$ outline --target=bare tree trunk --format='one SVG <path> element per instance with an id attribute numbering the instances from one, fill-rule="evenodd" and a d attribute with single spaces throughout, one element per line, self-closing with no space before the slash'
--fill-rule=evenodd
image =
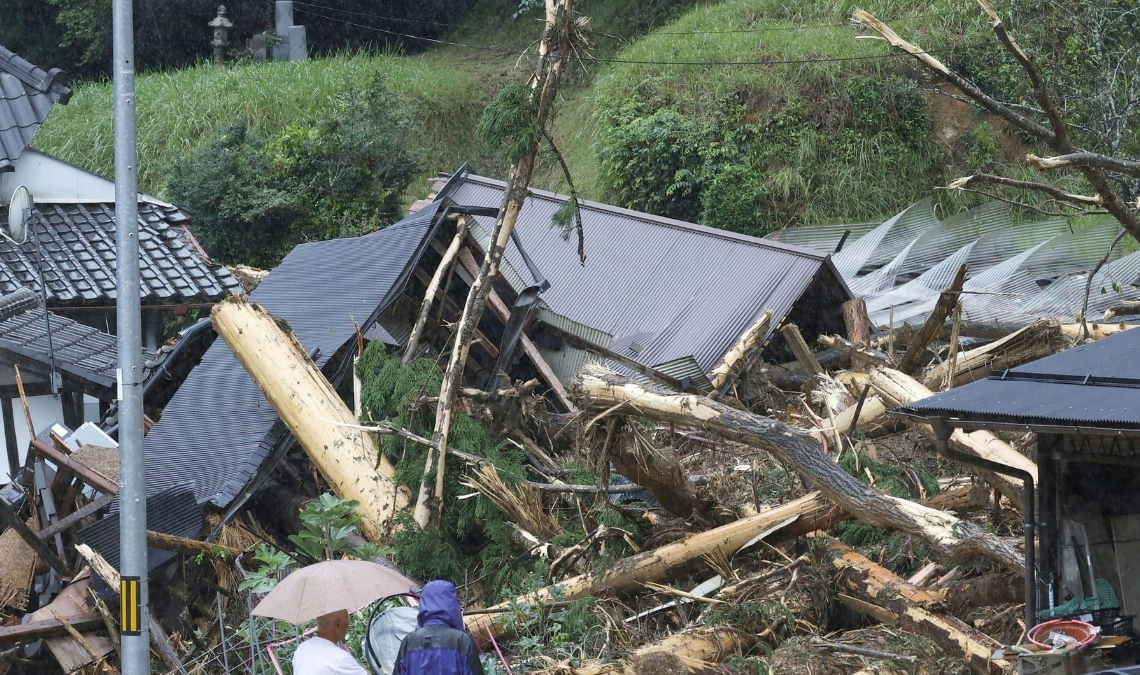
<path id="1" fill-rule="evenodd" d="M 959 268 L 950 286 L 942 291 L 933 310 L 917 333 L 907 346 L 905 355 L 899 364 L 898 370 L 908 374 L 913 374 L 920 371 L 922 367 L 923 355 L 927 346 L 934 339 L 957 304 L 965 279 L 967 266 L 963 264 Z"/>
<path id="2" fill-rule="evenodd" d="M 286 334 L 272 317 L 259 306 L 252 306 L 242 298 L 231 298 L 215 306 L 212 312 L 213 326 L 298 440 L 316 467 L 328 481 L 334 492 L 343 499 L 358 501 L 362 529 L 371 541 L 380 541 L 396 509 L 406 506 L 408 496 L 393 481 L 394 469 L 385 458 L 376 469 L 379 451 L 373 436 L 356 428 L 358 421 L 328 381 L 292 336 Z"/>
<path id="3" fill-rule="evenodd" d="M 859 600 L 884 609 L 895 616 L 903 628 L 932 639 L 949 652 L 959 655 L 975 673 L 986 675 L 1003 673 L 1003 669 L 990 661 L 991 654 L 1001 646 L 998 642 L 967 625 L 953 616 L 940 610 L 940 600 L 936 595 L 914 586 L 834 539 L 827 539 L 827 543 L 835 569 L 840 573 L 840 585 L 848 590 Z"/>
<path id="4" fill-rule="evenodd" d="M 632 482 L 649 489 L 665 509 L 671 513 L 683 517 L 707 514 L 712 505 L 711 501 L 699 496 L 683 470 L 675 452 L 668 448 L 647 447 L 635 431 L 627 429 L 617 435 L 616 443 L 611 444 L 608 457 L 620 473 Z"/>
<path id="5" fill-rule="evenodd" d="M 770 310 L 764 312 L 737 340 L 725 354 L 721 363 L 708 374 L 714 390 L 709 394 L 710 398 L 717 398 L 721 389 L 734 380 L 741 369 L 749 354 L 758 347 L 768 332 L 771 321 L 772 313 Z"/>
<path id="6" fill-rule="evenodd" d="M 456 233 L 452 241 L 442 256 L 441 260 L 425 292 L 425 297 L 415 325 L 408 339 L 402 361 L 405 365 L 415 357 L 419 341 L 427 321 L 433 303 L 442 281 L 454 264 L 460 248 L 467 233 L 468 225 L 467 216 L 460 216 L 456 225 Z"/>
<path id="7" fill-rule="evenodd" d="M 756 637 L 728 627 L 706 628 L 700 627 L 669 636 L 662 640 L 644 645 L 633 652 L 621 662 L 616 663 L 581 666 L 570 671 L 573 675 L 598 675 L 626 673 L 633 675 L 648 673 L 677 673 L 703 670 L 709 664 L 719 663 L 728 655 L 745 651 L 758 641 Z"/>
<path id="8" fill-rule="evenodd" d="M 984 555 L 1018 572 L 1023 571 L 1023 557 L 1006 541 L 972 523 L 916 503 L 879 494 L 845 472 L 822 453 L 816 440 L 806 431 L 775 420 L 743 411 L 694 395 L 670 395 L 648 390 L 613 372 L 600 367 L 587 367 L 580 374 L 580 390 L 593 407 L 702 428 L 732 440 L 766 450 L 794 469 L 836 504 L 862 521 L 874 526 L 894 528 L 921 537 L 943 552 L 958 557 Z"/>
<path id="9" fill-rule="evenodd" d="M 512 163 L 502 206 L 491 234 L 489 247 L 478 275 L 473 281 L 457 331 L 455 341 L 440 391 L 432 440 L 436 449 L 428 448 L 424 474 L 413 516 L 418 525 L 426 528 L 433 520 L 438 521 L 442 505 L 446 452 L 456 391 L 463 373 L 471 344 L 472 334 L 481 317 L 502 257 L 526 197 L 537 154 L 540 135 L 536 134 L 525 153 Z M 561 72 L 570 52 L 570 30 L 573 19 L 573 0 L 548 0 L 546 4 L 546 19 L 543 36 L 539 48 L 539 65 L 530 83 L 537 110 L 536 127 L 541 130 L 545 129 L 549 110 L 558 87 Z M 434 466 L 436 475 L 434 490 L 429 486 L 427 478 Z"/>

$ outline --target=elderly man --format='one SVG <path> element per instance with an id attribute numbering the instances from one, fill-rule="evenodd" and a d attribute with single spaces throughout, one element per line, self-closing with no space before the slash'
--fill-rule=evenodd
<path id="1" fill-rule="evenodd" d="M 348 611 L 340 610 L 317 618 L 317 634 L 299 645 L 292 658 L 293 675 L 369 675 L 366 671 L 347 650 L 340 646 L 348 632 Z"/>
<path id="2" fill-rule="evenodd" d="M 464 630 L 462 611 L 455 586 L 447 581 L 435 580 L 427 583 L 422 590 L 417 620 L 418 628 L 403 639 L 394 666 L 394 675 L 484 675 L 478 648 L 473 639 Z"/>

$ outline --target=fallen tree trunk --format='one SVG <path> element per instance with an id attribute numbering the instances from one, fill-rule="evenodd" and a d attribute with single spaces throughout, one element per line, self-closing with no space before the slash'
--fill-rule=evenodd
<path id="1" fill-rule="evenodd" d="M 921 380 L 929 388 L 941 388 L 950 372 L 951 363 L 955 363 L 953 386 L 958 386 L 987 377 L 991 371 L 999 371 L 1017 366 L 1054 353 L 1057 347 L 1056 342 L 1060 335 L 1060 329 L 1057 324 L 1043 320 L 1024 327 L 992 343 L 957 354 L 953 361 L 949 360 L 930 369 Z"/>
<path id="2" fill-rule="evenodd" d="M 902 372 L 910 374 L 918 372 L 921 368 L 923 358 L 926 348 L 934 339 L 956 305 L 964 284 L 967 267 L 964 263 L 958 269 L 949 287 L 942 291 L 932 311 L 908 345 L 898 368 Z"/>
<path id="3" fill-rule="evenodd" d="M 872 364 L 881 364 L 893 365 L 894 361 L 885 353 L 868 346 L 863 346 L 838 336 L 825 336 L 818 337 L 818 342 L 825 347 L 839 351 L 850 359 L 854 370 L 864 370 Z M 855 367 L 856 364 L 863 364 L 859 367 Z"/>
<path id="4" fill-rule="evenodd" d="M 693 515 L 706 516 L 714 502 L 699 495 L 683 470 L 676 454 L 671 448 L 652 448 L 635 431 L 627 429 L 616 435 L 615 443 L 611 444 L 607 456 L 619 473 L 630 481 L 649 489 L 665 509 L 675 515 L 683 517 Z"/>
<path id="5" fill-rule="evenodd" d="M 1003 669 L 990 661 L 990 656 L 1001 644 L 941 610 L 937 597 L 931 593 L 917 588 L 834 539 L 827 539 L 826 544 L 833 558 L 832 562 L 839 575 L 839 584 L 858 599 L 886 610 L 890 615 L 894 615 L 903 628 L 933 640 L 950 653 L 959 655 L 975 673 L 986 675 L 1002 673 Z"/>
<path id="6" fill-rule="evenodd" d="M 357 501 L 363 531 L 372 542 L 381 540 L 396 510 L 407 504 L 408 496 L 394 483 L 392 465 L 382 458 L 379 469 L 375 468 L 379 450 L 372 434 L 351 428 L 360 424 L 324 376 L 293 337 L 284 332 L 273 317 L 259 306 L 252 306 L 245 299 L 233 298 L 217 304 L 212 311 L 213 326 L 259 387 L 337 495 L 343 499 Z"/>
<path id="7" fill-rule="evenodd" d="M 1091 322 L 1088 327 L 1089 333 L 1087 339 L 1095 341 L 1134 328 L 1139 324 L 1104 324 L 1095 322 Z M 1077 323 L 1075 324 L 1062 324 L 1060 328 L 1062 335 L 1073 340 L 1077 340 L 1083 338 L 1083 329 L 1081 324 Z"/>
<path id="8" fill-rule="evenodd" d="M 979 483 L 971 486 L 965 486 L 941 492 L 927 499 L 923 503 L 928 506 L 935 509 L 963 514 L 975 512 L 987 508 L 990 504 L 990 490 L 984 485 Z"/>
<path id="9" fill-rule="evenodd" d="M 665 673 L 700 672 L 710 664 L 720 663 L 726 655 L 742 653 L 757 642 L 757 637 L 728 627 L 699 628 L 672 635 L 664 639 L 638 648 L 621 662 L 580 666 L 569 671 L 575 675 L 599 675 L 623 673 L 638 675 L 645 673 Z"/>
<path id="10" fill-rule="evenodd" d="M 442 255 L 441 260 L 428 284 L 417 320 L 407 341 L 402 361 L 405 365 L 415 358 L 420 338 L 425 327 L 433 303 L 442 281 L 454 264 L 459 250 L 467 234 L 468 223 L 467 216 L 459 216 L 456 225 L 456 232 L 451 243 Z"/>
<path id="11" fill-rule="evenodd" d="M 1036 485 L 1037 477 L 1037 467 L 1035 463 L 989 432 L 977 431 L 967 433 L 955 429 L 949 440 L 950 445 L 956 450 L 1030 473 Z M 897 404 L 904 405 L 932 396 L 933 392 L 912 378 L 896 370 L 878 369 L 871 373 L 870 382 L 879 394 Z M 1024 494 L 1022 480 L 980 469 L 975 469 L 1019 509 L 1024 508 Z M 928 424 L 914 423 L 914 427 L 930 437 L 935 438 L 934 430 Z"/>
<path id="12" fill-rule="evenodd" d="M 761 342 L 768 333 L 771 321 L 772 313 L 769 309 L 745 331 L 725 354 L 720 364 L 707 374 L 714 390 L 708 396 L 715 399 L 719 396 L 719 390 L 736 378 L 746 359 Z"/>
<path id="13" fill-rule="evenodd" d="M 596 366 L 588 366 L 579 373 L 579 388 L 592 407 L 640 415 L 658 421 L 679 423 L 711 431 L 729 439 L 768 451 L 796 471 L 837 505 L 869 525 L 896 529 L 921 537 L 943 552 L 954 557 L 984 555 L 1019 573 L 1023 568 L 1024 560 L 1008 542 L 972 523 L 916 503 L 879 494 L 845 472 L 821 452 L 818 442 L 805 430 L 765 417 L 740 410 L 694 395 L 671 395 L 649 390 L 612 371 Z"/>
<path id="14" fill-rule="evenodd" d="M 755 536 L 792 518 L 808 521 L 815 524 L 832 509 L 818 493 L 812 493 L 793 501 L 747 518 L 691 536 L 683 540 L 629 557 L 605 568 L 595 570 L 489 608 L 489 613 L 467 615 L 464 620 L 469 631 L 474 636 L 485 636 L 487 624 L 497 637 L 514 623 L 508 620 L 510 615 L 499 611 L 515 607 L 539 607 L 557 601 L 568 601 L 609 592 L 620 594 L 642 590 L 645 582 L 667 581 L 671 574 L 690 562 L 716 552 L 731 555 Z"/>

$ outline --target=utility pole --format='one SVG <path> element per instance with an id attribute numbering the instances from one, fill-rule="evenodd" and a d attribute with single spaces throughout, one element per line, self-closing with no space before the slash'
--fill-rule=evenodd
<path id="1" fill-rule="evenodd" d="M 137 171 L 135 73 L 132 0 L 113 0 L 113 45 L 115 197 L 117 284 L 118 394 L 120 468 L 119 491 L 120 509 L 121 639 L 122 671 L 124 675 L 150 675 L 149 652 L 147 585 L 147 567 L 144 436 L 142 400 L 141 325 L 137 199 Z"/>

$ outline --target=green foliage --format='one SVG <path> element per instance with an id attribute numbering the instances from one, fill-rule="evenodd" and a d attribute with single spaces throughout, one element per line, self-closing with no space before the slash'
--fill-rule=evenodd
<path id="1" fill-rule="evenodd" d="M 286 126 L 275 138 L 263 139 L 250 132 L 247 119 L 238 120 L 200 152 L 174 164 L 167 177 L 170 197 L 194 216 L 191 228 L 209 254 L 222 262 L 271 267 L 299 242 L 360 234 L 398 218 L 403 195 L 418 168 L 414 149 L 410 145 L 412 122 L 410 111 L 394 97 L 384 78 L 378 75 L 362 87 L 348 86 L 332 99 L 327 115 L 312 127 Z"/>
<path id="2" fill-rule="evenodd" d="M 254 593 L 267 593 L 275 587 L 278 581 L 277 575 L 295 561 L 289 555 L 263 543 L 258 545 L 254 554 L 254 559 L 261 564 L 249 573 L 239 586 L 239 590 Z"/>
<path id="3" fill-rule="evenodd" d="M 541 131 L 537 123 L 537 98 L 529 85 L 519 82 L 512 82 L 503 88 L 496 99 L 486 107 L 476 129 L 476 133 L 485 143 L 493 148 L 505 146 L 508 158 L 516 161 L 538 143 Z"/>
<path id="4" fill-rule="evenodd" d="M 518 604 L 512 596 L 510 600 L 510 611 L 505 617 L 506 631 L 514 636 L 510 646 L 524 655 L 550 654 L 564 654 L 572 658 L 589 658 L 589 645 L 606 636 L 606 623 L 599 614 L 602 610 L 597 605 L 597 599 L 593 597 L 581 598 L 553 610 L 548 607 Z M 560 587 L 555 586 L 551 595 L 554 602 L 562 602 Z M 534 579 L 537 584 L 542 585 L 541 579 Z"/>
<path id="5" fill-rule="evenodd" d="M 524 567 L 504 564 L 515 557 L 505 516 L 485 499 L 447 500 L 440 527 L 422 530 L 408 520 L 395 537 L 396 556 L 403 570 L 415 577 L 448 579 L 457 584 L 464 583 L 466 577 L 484 576 L 484 587 L 498 589 L 517 583 L 529 573 Z M 366 414 L 422 436 L 431 437 L 434 423 L 434 410 L 414 405 L 417 398 L 438 391 L 442 376 L 441 368 L 433 361 L 419 358 L 402 367 L 399 358 L 386 352 L 383 344 L 374 341 L 365 350 L 357 367 L 362 383 L 361 400 Z M 484 457 L 494 464 L 504 482 L 511 486 L 523 477 L 524 454 L 511 446 L 498 444 L 476 420 L 460 413 L 453 416 L 449 442 L 453 447 Z M 424 476 L 424 446 L 390 435 L 383 440 L 382 451 L 395 463 L 397 483 L 416 491 L 422 479 L 434 482 L 434 473 Z M 458 461 L 447 462 L 445 494 L 454 496 L 471 490 L 458 484 L 464 470 Z"/>
<path id="6" fill-rule="evenodd" d="M 783 619 L 780 634 L 788 634 L 794 629 L 796 616 L 785 604 L 774 600 L 764 599 L 762 600 L 716 605 L 706 613 L 704 621 L 707 626 L 727 626 L 748 633 L 758 634 L 773 626 L 777 620 Z"/>
<path id="7" fill-rule="evenodd" d="M 897 463 L 883 463 L 865 454 L 858 453 L 849 447 L 840 458 L 838 463 L 841 468 L 865 483 L 872 484 L 872 479 L 867 476 L 868 470 L 873 478 L 873 486 L 895 497 L 913 499 L 924 493 L 929 496 L 939 493 L 939 483 L 936 475 L 925 467 L 916 465 L 904 465 Z"/>
<path id="8" fill-rule="evenodd" d="M 345 501 L 330 493 L 323 493 L 316 501 L 306 504 L 300 514 L 303 529 L 297 534 L 289 536 L 289 540 L 304 554 L 315 561 L 336 559 L 341 553 L 349 553 L 354 557 L 364 559 L 391 554 L 394 550 L 372 544 L 361 547 L 349 544 L 348 537 L 361 534 L 358 525 L 362 517 L 354 511 L 359 504 L 356 500 Z"/>

